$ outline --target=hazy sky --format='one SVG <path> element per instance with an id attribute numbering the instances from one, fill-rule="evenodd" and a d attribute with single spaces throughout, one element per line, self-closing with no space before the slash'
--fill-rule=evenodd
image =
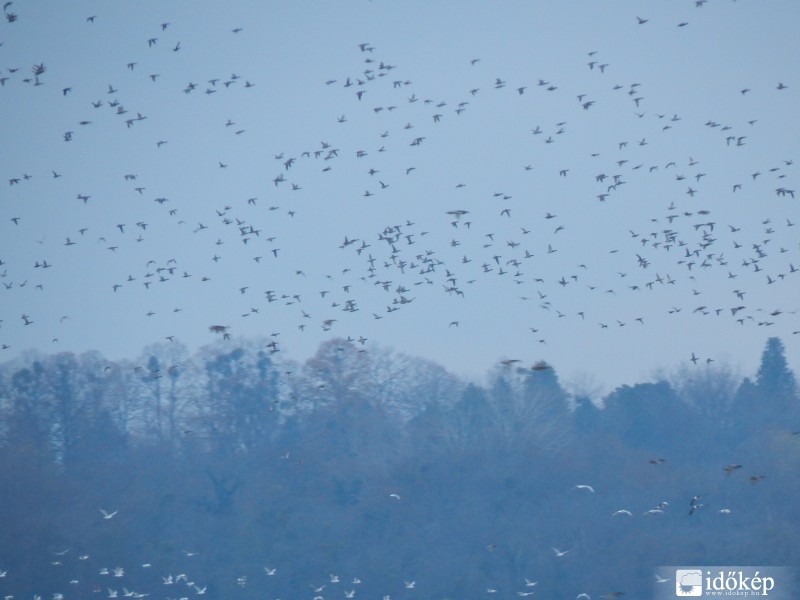
<path id="1" fill-rule="evenodd" d="M 795 200 L 798 81 L 800 4 L 792 0 L 451 2 L 362 0 L 341 2 L 16 2 L 7 4 L 0 28 L 0 170 L 0 283 L 0 360 L 34 349 L 44 352 L 98 350 L 108 358 L 136 358 L 147 345 L 173 336 L 193 349 L 217 340 L 209 325 L 227 326 L 232 337 L 270 336 L 284 356 L 303 361 L 326 339 L 346 336 L 436 361 L 459 374 L 479 377 L 501 359 L 548 360 L 564 381 L 610 387 L 647 380 L 658 370 L 726 362 L 748 375 L 755 371 L 766 337 L 781 336 L 793 365 L 800 355 L 799 212 Z"/>

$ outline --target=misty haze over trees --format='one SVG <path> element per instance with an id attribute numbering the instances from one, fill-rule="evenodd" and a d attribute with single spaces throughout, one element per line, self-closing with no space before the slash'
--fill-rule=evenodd
<path id="1" fill-rule="evenodd" d="M 482 384 L 465 382 L 434 363 L 339 339 L 327 342 L 304 365 L 282 360 L 261 342 L 227 340 L 191 355 L 178 342 L 149 347 L 138 362 L 112 362 L 95 353 L 42 356 L 0 364 L 0 573 L 0 593 L 17 597 L 105 598 L 117 589 L 170 597 L 192 596 L 205 587 L 214 598 L 341 598 L 356 589 L 356 598 L 484 598 L 490 589 L 507 599 L 535 590 L 537 597 L 562 598 L 622 591 L 630 597 L 650 597 L 655 566 L 697 564 L 800 565 L 800 523 L 796 499 L 800 493 L 800 399 L 780 338 L 768 339 L 755 379 L 743 378 L 717 363 L 690 365 L 654 382 L 619 387 L 599 402 L 565 391 L 553 366 L 498 363 Z M 182 572 L 197 588 L 161 588 Z"/>

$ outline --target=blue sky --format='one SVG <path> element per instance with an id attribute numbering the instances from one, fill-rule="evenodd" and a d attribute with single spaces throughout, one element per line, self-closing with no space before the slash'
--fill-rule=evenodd
<path id="1" fill-rule="evenodd" d="M 2 194 L 0 198 L 0 341 L 4 360 L 33 349 L 42 352 L 98 350 L 111 359 L 139 357 L 143 348 L 172 336 L 192 349 L 216 341 L 208 326 L 226 325 L 233 337 L 277 339 L 283 358 L 303 361 L 324 339 L 347 336 L 438 362 L 458 374 L 480 377 L 501 359 L 548 360 L 566 384 L 607 389 L 687 366 L 692 355 L 753 374 L 766 338 L 781 336 L 792 365 L 798 355 L 798 213 L 795 202 L 798 68 L 797 3 L 719 0 L 658 2 L 373 2 L 195 3 L 74 2 L 58 7 L 42 2 L 12 2 L 0 26 Z M 46 67 L 35 86 L 34 65 Z"/>

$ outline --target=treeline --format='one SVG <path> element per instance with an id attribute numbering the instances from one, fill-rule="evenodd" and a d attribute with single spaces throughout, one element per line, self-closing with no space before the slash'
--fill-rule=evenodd
<path id="1" fill-rule="evenodd" d="M 643 598 L 651 595 L 657 565 L 800 565 L 800 520 L 795 507 L 800 488 L 800 400 L 780 339 L 768 340 L 755 378 L 741 380 L 727 368 L 708 365 L 687 368 L 667 380 L 620 387 L 597 403 L 565 393 L 552 366 L 498 365 L 481 385 L 461 380 L 434 363 L 341 340 L 328 341 L 303 365 L 282 360 L 263 343 L 227 341 L 191 355 L 177 342 L 150 347 L 139 362 L 111 362 L 96 353 L 52 355 L 0 364 L 0 573 L 0 594 L 17 596 L 64 594 L 66 599 L 125 589 L 165 596 L 165 577 L 185 572 L 211 596 L 341 598 L 354 588 L 359 596 L 484 598 L 493 589 L 506 598 L 534 590 L 539 597 L 563 598 L 620 591 Z M 100 575 L 102 568 L 124 567 L 123 576 Z"/>

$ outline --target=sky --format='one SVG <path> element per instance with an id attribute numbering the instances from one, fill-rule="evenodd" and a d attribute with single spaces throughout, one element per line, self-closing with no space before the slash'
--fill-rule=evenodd
<path id="1" fill-rule="evenodd" d="M 0 361 L 38 353 L 100 351 L 107 359 L 137 359 L 148 345 L 174 340 L 193 350 L 220 340 L 208 327 L 220 325 L 236 340 L 264 337 L 287 359 L 305 361 L 327 339 L 342 338 L 435 361 L 458 375 L 478 379 L 504 359 L 550 362 L 564 384 L 588 393 L 641 382 L 679 369 L 728 366 L 745 376 L 754 375 L 767 337 L 783 339 L 791 366 L 800 358 L 800 225 L 795 195 L 800 43 L 793 29 L 800 18 L 800 6 L 792 0 L 490 2 L 458 1 L 231 2 L 69 2 L 16 1 L 6 4 L 0 30 L 0 283 Z"/>

